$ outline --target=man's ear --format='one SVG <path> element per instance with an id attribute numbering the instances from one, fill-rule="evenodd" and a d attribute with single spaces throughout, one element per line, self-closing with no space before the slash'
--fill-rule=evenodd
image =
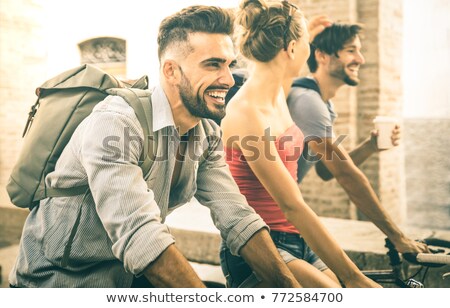
<path id="1" fill-rule="evenodd" d="M 330 56 L 324 52 L 318 49 L 315 50 L 315 55 L 316 61 L 319 65 L 320 64 L 324 65 L 328 63 Z"/>
<path id="2" fill-rule="evenodd" d="M 180 70 L 178 65 L 175 61 L 168 59 L 167 59 L 163 61 L 162 68 L 162 73 L 167 82 L 171 84 L 178 84 L 178 83 L 180 79 Z"/>

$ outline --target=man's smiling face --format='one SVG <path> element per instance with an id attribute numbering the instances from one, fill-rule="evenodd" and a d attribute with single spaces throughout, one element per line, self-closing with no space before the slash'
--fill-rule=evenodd
<path id="1" fill-rule="evenodd" d="M 329 74 L 334 77 L 345 82 L 348 85 L 355 86 L 359 84 L 359 71 L 360 65 L 364 64 L 365 60 L 361 52 L 361 44 L 360 39 L 357 35 L 355 38 L 348 41 L 338 53 L 338 57 L 334 56 L 330 56 L 329 70 Z"/>
<path id="2" fill-rule="evenodd" d="M 235 84 L 230 70 L 236 63 L 233 45 L 231 38 L 227 35 L 221 34 L 193 33 L 189 35 L 189 44 L 192 50 L 185 59 L 181 61 L 180 69 L 181 73 L 181 81 L 178 86 L 180 95 L 184 105 L 192 115 L 201 118 L 209 118 L 215 120 L 221 120 L 225 115 L 225 97 L 229 89 Z"/>

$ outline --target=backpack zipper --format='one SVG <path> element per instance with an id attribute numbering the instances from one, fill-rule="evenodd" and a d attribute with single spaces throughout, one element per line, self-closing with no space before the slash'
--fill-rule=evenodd
<path id="1" fill-rule="evenodd" d="M 38 108 L 39 108 L 39 97 L 35 104 L 31 106 L 31 110 L 30 110 L 29 114 L 24 131 L 23 130 L 22 138 L 25 136 L 31 127 L 33 121 Z"/>

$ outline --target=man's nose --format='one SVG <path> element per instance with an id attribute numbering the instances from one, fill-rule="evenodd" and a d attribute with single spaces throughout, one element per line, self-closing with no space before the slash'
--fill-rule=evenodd
<path id="1" fill-rule="evenodd" d="M 234 79 L 232 75 L 231 69 L 228 67 L 227 67 L 223 70 L 221 71 L 221 75 L 219 79 L 219 81 L 220 83 L 228 86 L 231 88 L 235 83 Z"/>
<path id="2" fill-rule="evenodd" d="M 357 55 L 357 59 L 358 63 L 363 64 L 365 63 L 365 59 L 362 53 L 360 52 L 358 52 Z"/>

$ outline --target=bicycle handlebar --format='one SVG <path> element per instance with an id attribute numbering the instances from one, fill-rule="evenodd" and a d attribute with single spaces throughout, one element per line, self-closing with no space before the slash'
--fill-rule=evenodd
<path id="1" fill-rule="evenodd" d="M 403 258 L 410 263 L 422 265 L 430 267 L 440 267 L 446 265 L 450 265 L 450 254 L 444 254 L 445 250 L 441 249 L 437 250 L 432 251 L 431 249 L 432 253 L 402 253 Z M 420 241 L 428 245 L 440 247 L 445 248 L 450 248 L 450 241 L 440 239 L 436 238 L 427 238 Z M 397 255 L 398 259 L 398 254 L 394 246 L 389 239 L 386 239 L 386 246 L 389 250 L 389 255 L 391 256 L 391 262 L 397 258 L 392 258 L 392 255 Z M 397 260 L 396 264 L 399 263 Z"/>
<path id="2" fill-rule="evenodd" d="M 418 264 L 429 266 L 439 266 L 450 265 L 450 255 L 441 254 L 425 253 L 402 253 L 403 256 L 408 262 Z"/>

